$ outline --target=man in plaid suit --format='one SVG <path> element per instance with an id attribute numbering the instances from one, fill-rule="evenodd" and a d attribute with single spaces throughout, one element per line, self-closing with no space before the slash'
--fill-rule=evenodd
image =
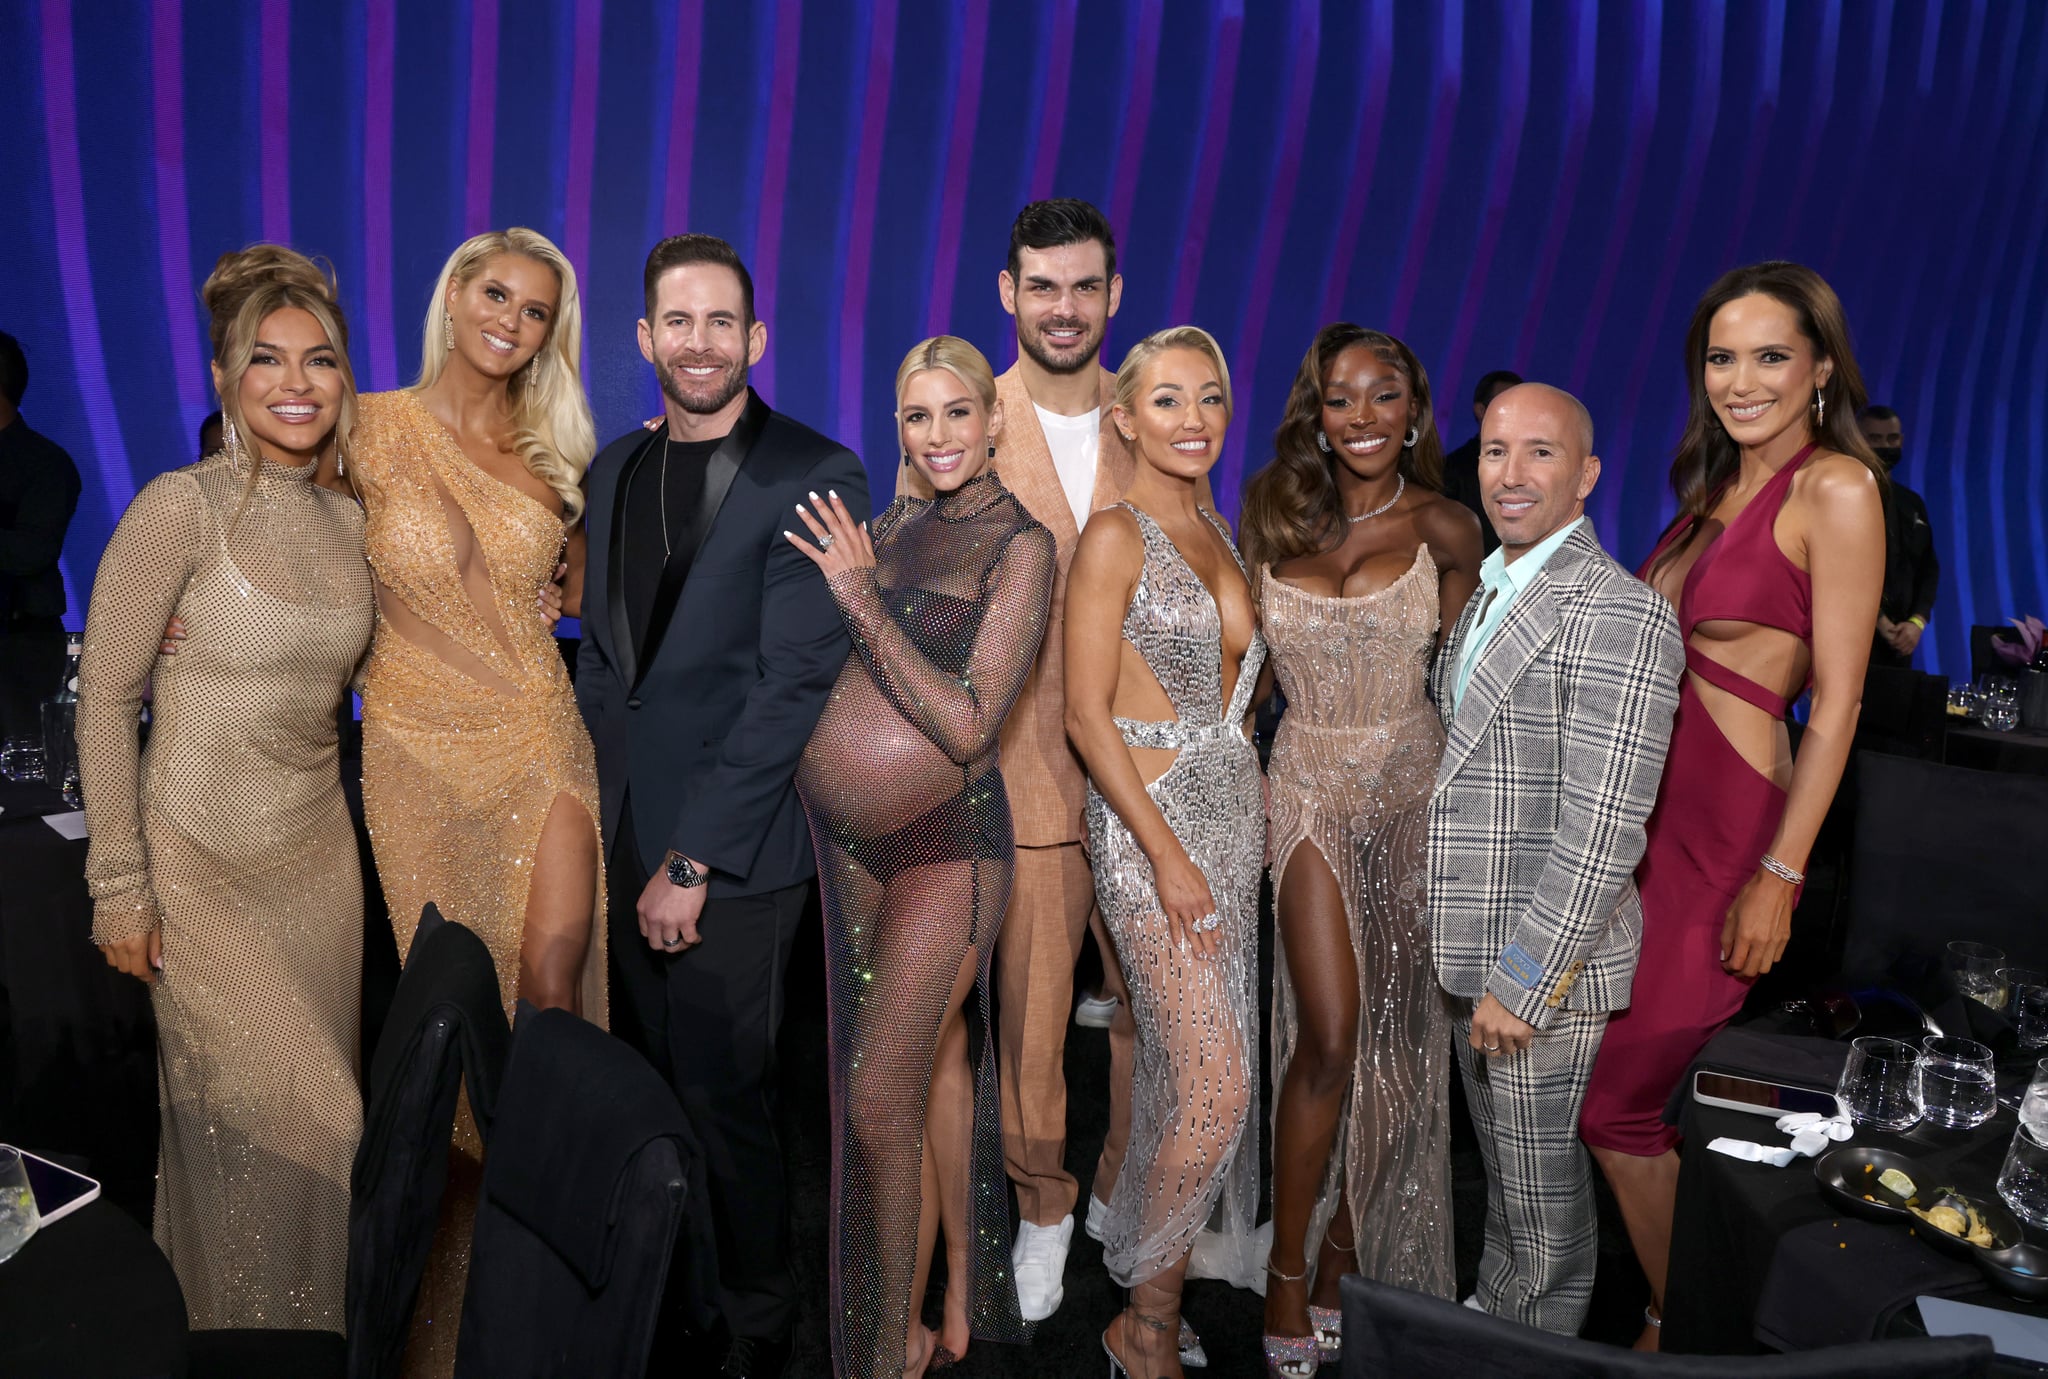
<path id="1" fill-rule="evenodd" d="M 1643 852 L 1684 669 L 1682 644 L 1670 605 L 1605 553 L 1583 512 L 1599 474 L 1589 415 L 1569 393 L 1526 383 L 1498 395 L 1483 419 L 1479 473 L 1483 501 L 1503 546 L 1482 564 L 1482 581 L 1436 661 L 1430 686 L 1448 732 L 1431 806 L 1429 901 L 1437 973 L 1456 1010 L 1458 1063 L 1489 1176 L 1488 1214 L 1474 1307 L 1551 1331 L 1576 1335 L 1587 1310 L 1597 1258 L 1596 1218 L 1589 1166 L 1576 1133 L 1581 1104 L 1609 1011 L 1626 1007 L 1639 944 L 1642 912 L 1631 874 Z"/>

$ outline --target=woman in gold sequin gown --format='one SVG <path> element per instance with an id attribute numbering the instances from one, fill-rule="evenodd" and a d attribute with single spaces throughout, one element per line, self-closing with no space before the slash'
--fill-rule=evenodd
<path id="1" fill-rule="evenodd" d="M 1428 806 L 1444 739 L 1424 686 L 1441 627 L 1450 627 L 1476 584 L 1481 542 L 1473 514 L 1436 491 L 1442 466 L 1425 371 L 1405 345 L 1391 337 L 1342 323 L 1321 331 L 1301 364 L 1275 439 L 1276 458 L 1248 483 L 1243 521 L 1247 552 L 1260 564 L 1261 613 L 1285 707 L 1269 764 L 1271 867 L 1276 903 L 1276 982 L 1271 1029 L 1275 1084 L 1273 1239 L 1268 1263 L 1267 1334 L 1279 1340 L 1315 1335 L 1328 1359 L 1341 1337 L 1337 1279 L 1354 1269 L 1380 1281 L 1448 1297 L 1453 1291 L 1448 1178 L 1448 1013 L 1429 957 L 1425 898 Z M 1281 1373 L 1314 1373 L 1305 1356 Z M 1313 1269 L 1305 1248 L 1320 1242 Z"/>
<path id="2" fill-rule="evenodd" d="M 988 361 L 966 341 L 942 335 L 911 350 L 898 373 L 898 426 L 906 460 L 933 486 L 934 499 L 900 498 L 874 522 L 872 544 L 834 497 L 801 516 L 816 538 L 789 538 L 824 570 L 854 645 L 795 777 L 813 832 L 825 916 L 833 1141 L 828 1323 L 835 1375 L 843 1379 L 896 1379 L 965 1357 L 970 1336 L 1014 1343 L 1028 1337 L 1008 1259 L 1009 1214 L 990 1016 L 988 965 L 1010 892 L 1015 837 L 998 756 L 998 733 L 1038 653 L 1048 622 L 1055 542 L 988 467 L 1002 418 Z M 918 1319 L 933 1247 L 943 1225 L 950 1282 L 937 1338 Z M 968 996 L 978 989 L 979 1060 L 971 1066 Z"/>
<path id="3" fill-rule="evenodd" d="M 362 907 L 358 854 L 338 771 L 337 710 L 371 635 L 372 596 L 357 506 L 311 482 L 322 447 L 346 449 L 353 396 L 343 320 L 330 282 L 301 255 L 263 245 L 223 257 L 203 289 L 212 316 L 213 372 L 231 438 L 224 452 L 152 480 L 124 514 L 100 564 L 89 610 L 76 725 L 90 842 L 86 875 L 95 904 L 94 936 L 113 965 L 154 985 L 162 1127 L 155 1238 L 176 1270 L 194 1328 L 342 1329 L 350 1171 L 362 1121 L 357 1079 Z M 178 657 L 158 657 L 164 625 L 176 613 L 194 628 Z M 137 751 L 137 717 L 144 684 L 154 680 L 154 725 L 146 753 Z"/>
<path id="4" fill-rule="evenodd" d="M 1229 372 L 1215 341 L 1197 328 L 1181 327 L 1150 336 L 1133 347 L 1118 372 L 1113 417 L 1138 461 L 1125 501 L 1090 518 L 1072 566 L 1065 618 L 1067 727 L 1090 777 L 1086 816 L 1097 899 L 1126 978 L 1136 1030 L 1129 1143 L 1104 1222 L 1104 1264 L 1130 1298 L 1102 1339 L 1115 1373 L 1179 1379 L 1180 1293 L 1198 1231 L 1216 1236 L 1218 1257 L 1248 1255 L 1257 1191 L 1257 899 L 1265 834 L 1258 757 L 1247 736 L 1249 707 L 1266 652 L 1247 575 L 1222 521 L 1198 503 L 1200 481 L 1214 463 L 1230 421 Z"/>
<path id="5" fill-rule="evenodd" d="M 411 389 L 364 396 L 348 473 L 367 509 L 367 553 L 377 586 L 377 631 L 363 678 L 365 812 L 401 955 L 427 902 L 477 932 L 491 950 L 508 1015 L 518 997 L 607 1022 L 606 971 L 594 756 L 561 655 L 534 601 L 566 553 L 569 562 L 567 611 L 574 612 L 580 580 L 580 478 L 595 445 L 577 370 L 581 319 L 573 270 L 548 240 L 520 229 L 470 239 L 448 260 L 431 302 L 421 381 Z M 465 1105 L 459 1113 L 442 1220 L 414 1316 L 408 1373 L 451 1372 L 482 1147 Z"/>

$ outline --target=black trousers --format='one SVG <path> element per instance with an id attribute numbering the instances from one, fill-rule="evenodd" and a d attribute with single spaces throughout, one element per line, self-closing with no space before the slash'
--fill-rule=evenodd
<path id="1" fill-rule="evenodd" d="M 41 730 L 40 704 L 57 693 L 65 662 L 65 631 L 60 617 L 0 614 L 0 738 L 28 737 L 41 744 Z"/>
<path id="2" fill-rule="evenodd" d="M 611 856 L 608 877 L 613 1031 L 641 1051 L 675 1090 L 703 1146 L 719 1259 L 719 1311 L 733 1335 L 777 1337 L 793 1328 L 797 1304 L 796 1282 L 789 1263 L 789 1220 L 785 1163 L 776 1128 L 777 1076 L 776 1042 L 784 1011 L 784 980 L 788 957 L 805 905 L 809 882 L 750 896 L 711 899 L 698 926 L 703 941 L 688 951 L 670 955 L 653 950 L 639 931 L 635 906 L 649 878 L 635 842 L 629 809 L 624 809 Z"/>

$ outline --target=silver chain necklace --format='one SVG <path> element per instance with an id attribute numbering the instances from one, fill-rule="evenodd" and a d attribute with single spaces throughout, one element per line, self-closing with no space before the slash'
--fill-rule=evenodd
<path id="1" fill-rule="evenodd" d="M 1397 474 L 1397 486 L 1395 494 L 1383 504 L 1369 512 L 1346 518 L 1350 524 L 1360 523 L 1385 513 L 1397 503 L 1405 490 L 1405 476 Z"/>

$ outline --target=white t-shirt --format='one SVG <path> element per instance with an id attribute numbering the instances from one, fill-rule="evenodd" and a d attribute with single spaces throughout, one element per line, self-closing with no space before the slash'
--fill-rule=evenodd
<path id="1" fill-rule="evenodd" d="M 1090 514 L 1097 471 L 1100 439 L 1100 408 L 1073 417 L 1057 414 L 1033 404 L 1046 438 L 1060 482 L 1072 510 L 1077 530 L 1083 529 Z"/>

